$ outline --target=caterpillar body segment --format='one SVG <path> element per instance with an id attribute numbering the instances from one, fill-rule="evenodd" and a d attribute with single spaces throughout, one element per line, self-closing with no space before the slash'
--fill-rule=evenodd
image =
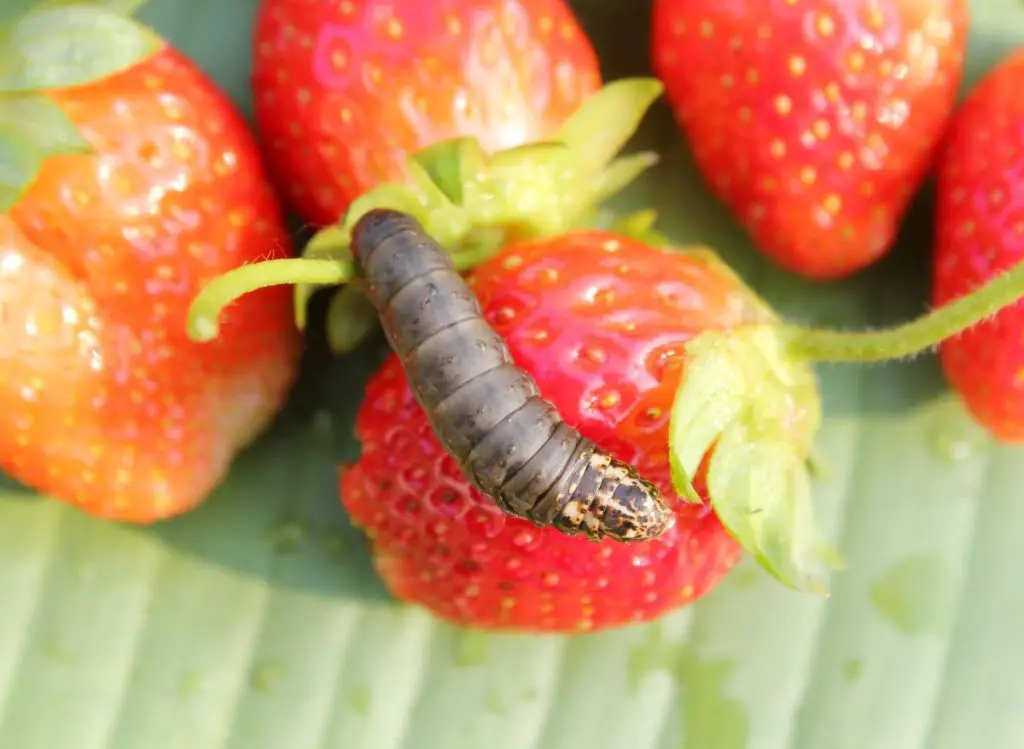
<path id="1" fill-rule="evenodd" d="M 455 269 L 448 253 L 429 237 L 412 215 L 378 208 L 365 214 L 352 229 L 352 250 L 365 275 L 367 297 L 378 312 L 387 341 L 400 360 L 412 390 L 444 449 L 455 459 L 466 479 L 507 513 L 570 535 L 582 534 L 594 540 L 645 541 L 660 535 L 675 522 L 655 486 L 638 475 L 632 466 L 609 455 L 566 423 L 553 405 L 542 397 L 532 376 L 515 366 L 505 340 L 486 322 L 474 292 Z"/>

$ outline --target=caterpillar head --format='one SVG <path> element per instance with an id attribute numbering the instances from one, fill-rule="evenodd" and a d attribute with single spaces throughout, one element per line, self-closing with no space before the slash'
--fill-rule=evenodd
<path id="1" fill-rule="evenodd" d="M 656 486 L 639 475 L 631 465 L 600 451 L 594 451 L 588 456 L 579 481 L 570 483 L 566 492 L 568 499 L 551 525 L 567 533 L 582 533 L 596 541 L 606 537 L 625 542 L 647 541 L 659 536 L 675 524 L 675 516 L 664 503 Z"/>

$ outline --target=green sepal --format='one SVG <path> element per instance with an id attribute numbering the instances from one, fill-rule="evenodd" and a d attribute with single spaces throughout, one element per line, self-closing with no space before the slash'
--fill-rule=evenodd
<path id="1" fill-rule="evenodd" d="M 458 204 L 463 203 L 463 181 L 467 173 L 472 174 L 481 168 L 486 157 L 475 139 L 453 139 L 434 144 L 412 155 L 409 161 L 423 170 L 425 181 L 416 181 L 423 186 L 433 184 L 449 203 Z"/>
<path id="2" fill-rule="evenodd" d="M 95 151 L 76 126 L 59 106 L 45 95 L 33 92 L 19 94 L 0 94 L 0 131 L 17 133 L 27 140 L 45 157 L 51 155 L 91 153 Z"/>
<path id="3" fill-rule="evenodd" d="M 351 262 L 350 233 L 357 220 L 374 208 L 391 208 L 414 215 L 434 239 L 451 253 L 455 265 L 461 272 L 475 267 L 512 242 L 553 236 L 589 224 L 601 203 L 630 183 L 658 159 L 653 153 L 639 153 L 616 158 L 663 89 L 660 82 L 651 78 L 618 79 L 587 99 L 552 140 L 528 144 L 488 154 L 473 137 L 442 141 L 411 155 L 407 162 L 408 177 L 402 182 L 381 185 L 355 199 L 338 225 L 324 228 L 306 246 L 303 257 Z M 295 292 L 295 319 L 300 328 L 305 325 L 307 303 L 317 287 L 301 283 Z"/>
<path id="4" fill-rule="evenodd" d="M 626 78 L 608 84 L 597 94 L 586 99 L 577 110 L 560 128 L 553 140 L 567 145 L 573 153 L 574 161 L 582 170 L 596 173 L 605 169 L 636 131 L 654 101 L 660 97 L 664 87 L 659 80 L 652 78 Z"/>
<path id="5" fill-rule="evenodd" d="M 16 17 L 0 29 L 0 93 L 37 91 L 81 85 L 99 80 L 126 69 L 155 53 L 165 43 L 156 33 L 105 4 L 85 2 L 43 3 Z"/>
<path id="6" fill-rule="evenodd" d="M 655 225 L 658 217 L 657 212 L 652 209 L 643 209 L 623 216 L 617 214 L 609 217 L 610 221 L 609 230 L 614 233 L 626 236 L 654 247 L 669 247 L 674 244 L 669 238 L 658 231 Z"/>
<path id="7" fill-rule="evenodd" d="M 80 153 L 91 153 L 93 149 L 66 115 L 54 102 L 42 94 L 27 93 L 23 94 L 0 94 L 0 213 L 13 207 L 35 179 L 45 159 L 51 156 Z"/>
<path id="8" fill-rule="evenodd" d="M 39 152 L 30 141 L 17 132 L 11 131 L 0 131 L 0 215 L 15 205 L 34 180 L 42 163 L 42 158 Z"/>
<path id="9" fill-rule="evenodd" d="M 329 347 L 336 354 L 343 354 L 355 349 L 379 328 L 378 313 L 364 293 L 360 283 L 354 282 L 342 287 L 332 299 L 327 312 L 327 323 L 326 327 Z"/>
<path id="10" fill-rule="evenodd" d="M 708 501 L 726 529 L 772 576 L 793 589 L 822 595 L 827 594 L 827 571 L 844 566 L 840 554 L 830 545 L 816 523 L 811 495 L 808 462 L 822 415 L 817 380 L 809 363 L 786 353 L 786 345 L 774 320 L 766 318 L 764 322 L 725 330 L 706 331 L 692 340 L 686 348 L 686 370 L 671 412 L 669 441 L 673 482 L 680 494 L 692 491 L 691 479 L 709 454 L 706 479 Z"/>
<path id="11" fill-rule="evenodd" d="M 657 164 L 659 159 L 658 153 L 650 152 L 640 152 L 613 160 L 604 171 L 596 177 L 596 181 L 592 187 L 592 203 L 597 204 L 602 203 L 622 190 L 637 179 L 641 174 Z"/>

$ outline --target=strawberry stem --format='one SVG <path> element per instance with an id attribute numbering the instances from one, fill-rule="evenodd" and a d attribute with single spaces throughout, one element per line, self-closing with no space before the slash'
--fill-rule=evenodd
<path id="1" fill-rule="evenodd" d="M 330 260 L 321 260 L 306 258 L 284 258 L 255 263 L 236 268 L 213 279 L 203 287 L 193 300 L 188 310 L 187 321 L 188 336 L 197 341 L 210 341 L 219 335 L 219 318 L 224 308 L 243 295 L 268 286 L 305 284 L 318 285 L 333 285 L 346 283 L 355 276 L 354 264 Z"/>
<path id="2" fill-rule="evenodd" d="M 989 280 L 972 292 L 909 322 L 879 331 L 862 332 L 806 328 L 794 325 L 782 325 L 780 331 L 791 353 L 811 360 L 841 362 L 876 362 L 912 356 L 937 346 L 947 339 L 997 314 L 1000 310 L 1024 297 L 1024 263 L 1020 263 L 1009 270 Z"/>

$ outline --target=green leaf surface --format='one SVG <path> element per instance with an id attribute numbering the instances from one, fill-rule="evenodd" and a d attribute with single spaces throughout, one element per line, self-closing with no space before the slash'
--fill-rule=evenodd
<path id="1" fill-rule="evenodd" d="M 16 17 L 12 22 L 0 27 L 0 92 L 19 92 L 75 86 L 101 79 L 126 68 L 154 53 L 164 43 L 157 33 L 101 3 L 82 2 L 78 3 L 43 3 Z"/>
<path id="2" fill-rule="evenodd" d="M 655 624 L 580 637 L 490 636 L 460 631 L 389 599 L 372 570 L 364 542 L 337 506 L 335 463 L 357 457 L 351 426 L 364 381 L 383 355 L 379 347 L 326 364 L 323 354 L 312 355 L 293 402 L 274 430 L 238 460 L 230 479 L 200 511 L 145 530 L 104 523 L 12 487 L 0 500 L 0 742 L 2 749 L 816 749 L 1020 749 L 1024 684 L 1024 544 L 1024 465 L 1020 449 L 992 445 L 949 397 L 933 356 L 875 367 L 821 366 L 824 423 L 816 447 L 829 465 L 828 479 L 812 482 L 812 495 L 826 535 L 838 541 L 848 568 L 832 577 L 830 599 L 790 593 L 748 560 L 703 601 Z M 643 127 L 635 150 L 656 148 L 663 159 L 616 203 L 620 209 L 656 208 L 662 230 L 677 241 L 710 243 L 785 316 L 799 322 L 875 327 L 907 319 L 925 309 L 930 235 L 928 201 L 919 201 L 898 249 L 877 267 L 843 284 L 806 285 L 763 262 L 701 182 L 663 107 Z M 139 14 L 202 63 L 246 110 L 253 0 L 152 0 Z M 581 0 L 576 4 L 611 76 L 644 74 L 648 18 L 629 0 Z M 969 84 L 1024 37 L 1024 5 L 1008 0 L 974 0 Z"/>

